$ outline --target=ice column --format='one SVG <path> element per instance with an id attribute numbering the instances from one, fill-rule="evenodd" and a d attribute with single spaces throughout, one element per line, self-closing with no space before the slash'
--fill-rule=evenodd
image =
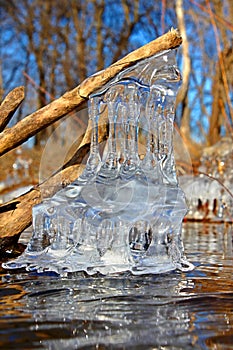
<path id="1" fill-rule="evenodd" d="M 181 234 L 182 219 L 186 213 L 186 207 L 184 195 L 177 182 L 172 141 L 175 101 L 181 78 L 176 65 L 174 50 L 169 50 L 142 61 L 124 70 L 107 84 L 90 96 L 89 105 L 89 122 L 92 132 L 90 152 L 84 172 L 75 182 L 55 194 L 51 199 L 47 199 L 33 208 L 33 234 L 25 252 L 17 259 L 4 265 L 8 268 L 25 267 L 29 270 L 45 271 L 50 270 L 61 274 L 78 271 L 85 271 L 89 274 L 99 273 L 106 274 L 130 271 L 134 274 L 159 273 L 175 269 L 188 270 L 194 267 L 184 258 Z M 98 145 L 98 135 L 101 124 L 108 122 L 109 135 L 106 144 Z"/>

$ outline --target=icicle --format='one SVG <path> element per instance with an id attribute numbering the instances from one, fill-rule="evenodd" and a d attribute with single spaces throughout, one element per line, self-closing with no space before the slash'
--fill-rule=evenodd
<path id="1" fill-rule="evenodd" d="M 120 73 L 100 90 L 90 96 L 89 107 L 89 127 L 92 134 L 90 152 L 84 172 L 76 181 L 33 209 L 33 234 L 25 253 L 13 262 L 5 263 L 6 268 L 25 267 L 41 271 L 49 269 L 61 274 L 83 270 L 90 274 L 99 272 L 104 274 L 129 271 L 135 274 L 158 273 L 176 269 L 192 269 L 192 265 L 186 262 L 183 252 L 181 233 L 181 224 L 186 211 L 186 205 L 184 195 L 177 183 L 173 151 L 172 137 L 175 99 L 180 79 L 179 71 L 175 67 L 175 51 L 166 51 L 128 68 Z M 98 133 L 100 114 L 107 118 L 109 125 L 109 136 L 101 156 L 98 143 Z"/>

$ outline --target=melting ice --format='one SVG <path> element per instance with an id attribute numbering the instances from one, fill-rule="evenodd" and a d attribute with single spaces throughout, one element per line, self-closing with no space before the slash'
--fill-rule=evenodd
<path id="1" fill-rule="evenodd" d="M 3 265 L 8 268 L 18 268 L 25 267 L 29 270 L 46 271 L 50 270 L 62 274 L 69 272 L 82 271 L 92 274 L 98 272 L 105 274 L 130 271 L 134 274 L 159 273 L 175 269 L 188 270 L 194 267 L 184 258 L 181 234 L 182 221 L 187 210 L 184 195 L 177 182 L 172 139 L 175 101 L 181 78 L 175 62 L 175 50 L 168 50 L 142 61 L 120 73 L 107 84 L 89 97 L 89 122 L 92 132 L 92 136 L 90 152 L 84 172 L 76 181 L 33 208 L 33 232 L 32 237 L 25 251 L 19 258 Z M 102 125 L 107 119 L 109 134 L 105 147 L 98 144 L 98 135 Z"/>

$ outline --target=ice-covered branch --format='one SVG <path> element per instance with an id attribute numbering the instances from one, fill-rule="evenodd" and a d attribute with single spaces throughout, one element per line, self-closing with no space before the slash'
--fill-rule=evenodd
<path id="1" fill-rule="evenodd" d="M 67 92 L 59 98 L 28 116 L 23 119 L 11 128 L 6 130 L 0 134 L 0 155 L 2 155 L 21 144 L 40 131 L 74 110 L 82 107 L 88 96 L 105 84 L 117 74 L 124 69 L 141 60 L 150 57 L 159 52 L 177 47 L 182 43 L 182 39 L 177 30 L 173 29 L 172 30 L 160 37 L 132 52 L 123 58 L 113 64 L 104 70 L 95 74 L 87 79 L 78 86 L 72 90 Z"/>

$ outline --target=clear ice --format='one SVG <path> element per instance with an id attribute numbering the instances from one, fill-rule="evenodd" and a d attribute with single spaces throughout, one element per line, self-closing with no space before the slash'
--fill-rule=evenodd
<path id="1" fill-rule="evenodd" d="M 233 194 L 232 190 L 233 186 L 233 170 L 232 166 L 233 162 L 233 145 L 231 137 L 223 137 L 216 144 L 210 147 L 206 147 L 203 151 L 199 168 L 200 174 L 195 176 L 185 175 L 180 178 L 180 184 L 186 195 L 187 200 L 189 204 L 189 211 L 186 218 L 192 220 L 204 220 L 212 222 L 232 222 L 233 216 Z"/>
<path id="2" fill-rule="evenodd" d="M 33 208 L 33 232 L 32 237 L 24 253 L 15 260 L 3 265 L 7 268 L 21 268 L 25 266 L 27 270 L 54 271 L 61 275 L 69 272 L 84 271 L 90 274 L 99 273 L 103 274 L 118 273 L 129 271 L 135 274 L 160 273 L 176 269 L 189 270 L 194 267 L 187 261 L 184 255 L 181 235 L 182 221 L 187 210 L 184 194 L 178 184 L 176 173 L 172 142 L 175 99 L 182 77 L 176 65 L 176 50 L 167 50 L 140 62 L 122 71 L 107 84 L 90 96 L 88 109 L 92 138 L 89 156 L 83 174 L 74 182 Z M 106 144 L 98 144 L 98 136 L 101 126 L 107 119 L 109 134 Z"/>

